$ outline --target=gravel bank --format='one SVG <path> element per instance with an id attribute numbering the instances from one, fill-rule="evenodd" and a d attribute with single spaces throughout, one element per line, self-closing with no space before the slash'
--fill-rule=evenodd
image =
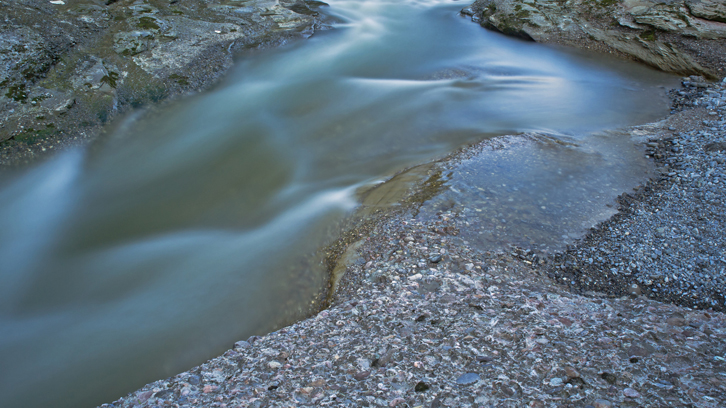
<path id="1" fill-rule="evenodd" d="M 634 194 L 621 197 L 621 213 L 593 230 L 575 246 L 551 259 L 517 249 L 508 253 L 481 253 L 459 237 L 460 223 L 455 213 L 443 212 L 425 222 L 415 217 L 415 207 L 395 212 L 372 227 L 345 253 L 346 269 L 330 308 L 311 318 L 265 336 L 239 341 L 226 354 L 174 377 L 153 383 L 105 407 L 257 407 L 322 406 L 457 407 L 500 406 L 505 407 L 726 406 L 726 315 L 713 309 L 723 310 L 723 224 L 724 84 L 705 85 L 695 78 L 674 94 L 674 113 L 662 122 L 631 129 L 645 140 L 663 173 Z"/>
<path id="2" fill-rule="evenodd" d="M 673 115 L 661 122 L 635 130 L 650 137 L 646 145 L 660 168 L 661 176 L 652 180 L 634 194 L 621 196 L 619 213 L 587 236 L 581 243 L 556 257 L 548 272 L 550 277 L 581 292 L 593 290 L 619 296 L 627 294 L 643 294 L 651 298 L 687 306 L 724 311 L 726 296 L 726 201 L 723 196 L 726 176 L 726 82 L 706 84 L 697 77 L 683 79 L 683 90 L 672 91 Z"/>

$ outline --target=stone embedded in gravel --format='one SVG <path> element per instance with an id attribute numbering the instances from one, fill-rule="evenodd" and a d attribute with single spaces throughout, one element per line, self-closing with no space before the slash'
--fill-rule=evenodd
<path id="1" fill-rule="evenodd" d="M 415 386 L 415 392 L 424 392 L 426 391 L 431 387 L 422 381 L 419 381 Z"/>
<path id="2" fill-rule="evenodd" d="M 168 390 L 162 390 L 158 392 L 157 392 L 152 396 L 155 398 L 163 399 L 171 395 L 173 395 L 173 392 L 174 391 L 166 389 Z"/>
<path id="3" fill-rule="evenodd" d="M 623 394 L 627 397 L 632 398 L 636 398 L 640 397 L 640 393 L 634 389 L 630 388 L 626 388 L 623 390 Z"/>
<path id="4" fill-rule="evenodd" d="M 566 374 L 568 378 L 578 378 L 581 376 L 578 370 L 570 366 L 566 366 L 568 367 L 565 367 L 565 374 Z"/>
<path id="5" fill-rule="evenodd" d="M 399 397 L 400 398 L 396 398 L 390 401 L 388 405 L 390 407 L 395 407 L 405 402 L 405 400 L 404 399 Z"/>
<path id="6" fill-rule="evenodd" d="M 617 378 L 614 374 L 606 372 L 605 372 L 600 375 L 601 378 L 610 384 L 614 384 L 617 382 Z"/>
<path id="7" fill-rule="evenodd" d="M 369 371 L 360 371 L 362 372 L 357 372 L 354 376 L 355 379 L 359 381 L 361 381 L 365 379 L 370 376 L 371 372 Z"/>
<path id="8" fill-rule="evenodd" d="M 593 407 L 596 408 L 613 408 L 614 404 L 608 400 L 602 399 L 596 399 L 593 403 Z"/>
<path id="9" fill-rule="evenodd" d="M 467 373 L 457 378 L 456 382 L 460 385 L 469 385 L 477 382 L 480 378 L 479 374 L 475 373 Z"/>
<path id="10" fill-rule="evenodd" d="M 442 260 L 442 256 L 439 254 L 435 254 L 431 256 L 430 255 L 429 262 L 434 263 L 438 263 Z"/>
<path id="11" fill-rule="evenodd" d="M 563 381 L 561 378 L 557 377 L 553 378 L 549 381 L 550 386 L 557 387 L 562 386 L 564 382 Z"/>

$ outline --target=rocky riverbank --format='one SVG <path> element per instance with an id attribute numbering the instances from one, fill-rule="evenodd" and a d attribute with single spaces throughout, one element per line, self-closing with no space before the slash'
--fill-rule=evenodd
<path id="1" fill-rule="evenodd" d="M 397 210 L 380 214 L 330 249 L 344 274 L 329 308 L 304 321 L 264 336 L 237 342 L 226 354 L 178 375 L 151 384 L 105 407 L 366 406 L 439 407 L 492 406 L 677 406 L 720 407 L 726 405 L 726 318 L 724 314 L 723 201 L 726 86 L 695 77 L 684 79 L 684 88 L 672 91 L 673 113 L 663 121 L 629 130 L 642 140 L 659 167 L 659 174 L 637 192 L 620 198 L 620 214 L 590 231 L 586 237 L 560 255 L 550 257 L 516 248 L 496 253 L 479 251 L 459 236 L 467 220 L 455 211 L 440 211 L 433 220 L 417 218 L 417 205 L 442 185 L 439 174 L 484 145 L 473 146 L 425 169 L 429 176 Z M 126 109 L 209 87 L 231 63 L 234 50 L 279 42 L 315 30 L 316 17 L 294 4 L 259 7 L 242 22 L 246 7 L 233 1 L 186 4 L 181 2 L 86 2 L 87 10 L 59 1 L 41 5 L 31 2 L 1 2 L 12 14 L 3 27 L 4 63 L 3 102 L 4 162 L 29 160 L 54 147 L 95 137 L 107 120 Z M 541 41 L 572 43 L 636 58 L 668 70 L 715 77 L 722 76 L 723 41 L 654 28 L 629 5 L 621 26 L 602 24 L 627 3 L 597 2 L 585 16 L 586 3 L 551 3 L 569 11 L 569 20 L 551 20 L 540 1 L 526 3 L 553 22 L 541 37 L 528 23 L 493 28 Z M 477 4 L 470 9 L 473 16 L 494 23 L 509 10 Z M 538 14 L 508 1 L 523 23 Z M 699 6 L 684 2 L 689 18 L 705 19 Z M 41 22 L 53 18 L 69 22 L 63 30 Z M 187 38 L 181 27 L 199 30 Z M 644 16 L 657 6 L 642 4 Z M 28 61 L 47 61 L 32 70 Z M 609 42 L 598 38 L 600 34 L 620 40 Z M 280 15 L 291 17 L 290 27 Z M 634 55 L 626 44 L 636 44 Z M 718 19 L 707 24 L 720 28 Z"/>
<path id="2" fill-rule="evenodd" d="M 326 4 L 318 1 L 259 0 L 253 1 L 215 0 L 202 2 L 179 0 L 103 0 L 61 1 L 0 0 L 5 19 L 0 25 L 0 161 L 0 167 L 28 163 L 67 146 L 84 143 L 97 137 L 106 123 L 121 113 L 208 88 L 220 79 L 231 66 L 236 55 L 245 50 L 280 45 L 294 38 L 307 37 L 324 27 L 315 8 Z"/>
<path id="3" fill-rule="evenodd" d="M 484 27 L 522 38 L 544 43 L 554 43 L 594 50 L 640 61 L 665 71 L 685 75 L 702 75 L 710 79 L 722 78 L 726 72 L 726 62 L 723 57 L 726 53 L 726 4 L 717 0 L 556 0 L 479 0 L 462 11 Z"/>
<path id="4" fill-rule="evenodd" d="M 454 211 L 440 211 L 434 219 L 417 218 L 418 205 L 442 184 L 438 175 L 496 139 L 469 148 L 425 169 L 430 177 L 418 185 L 401 207 L 350 233 L 337 251 L 344 273 L 330 307 L 311 318 L 267 335 L 237 342 L 226 354 L 171 378 L 161 380 L 104 407 L 208 406 L 215 407 L 361 406 L 418 407 L 559 407 L 672 406 L 719 407 L 726 405 L 726 318 L 723 299 L 724 259 L 723 145 L 726 140 L 726 82 L 713 85 L 696 77 L 684 79 L 684 88 L 672 91 L 673 113 L 663 121 L 627 130 L 643 142 L 658 165 L 659 174 L 633 194 L 621 196 L 621 213 L 590 231 L 584 239 L 553 258 L 517 248 L 495 253 L 479 251 L 459 236 L 467 218 Z"/>

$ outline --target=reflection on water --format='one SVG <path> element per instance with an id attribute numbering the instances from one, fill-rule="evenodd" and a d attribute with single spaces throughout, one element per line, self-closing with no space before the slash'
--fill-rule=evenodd
<path id="1" fill-rule="evenodd" d="M 328 278 L 314 251 L 329 238 L 329 229 L 355 206 L 355 191 L 411 165 L 440 157 L 465 144 L 495 135 L 531 131 L 567 134 L 585 148 L 548 153 L 538 144 L 525 144 L 510 157 L 489 156 L 501 167 L 485 184 L 477 184 L 486 200 L 480 207 L 506 205 L 509 196 L 531 207 L 546 185 L 528 195 L 510 196 L 500 185 L 529 189 L 530 177 L 561 168 L 567 173 L 599 174 L 595 166 L 613 159 L 597 152 L 631 148 L 605 139 L 596 143 L 583 136 L 604 128 L 647 121 L 665 113 L 665 104 L 658 86 L 671 78 L 632 64 L 613 63 L 507 38 L 484 30 L 457 15 L 465 4 L 446 1 L 333 0 L 328 11 L 342 21 L 338 28 L 281 50 L 244 56 L 224 84 L 214 91 L 174 104 L 161 112 L 121 122 L 114 133 L 85 150 L 72 151 L 3 183 L 0 193 L 0 388 L 4 406 L 88 406 L 112 400 L 150 380 L 166 377 L 201 362 L 249 335 L 264 333 L 306 315 Z M 451 186 L 460 190 L 472 182 L 463 174 Z M 566 200 L 583 200 L 593 191 L 587 191 Z M 512 213 L 510 220 L 522 216 L 533 209 Z M 489 169 L 484 155 L 477 171 Z M 613 186 L 630 182 L 613 180 Z"/>
<path id="2" fill-rule="evenodd" d="M 652 166 L 627 136 L 616 132 L 608 132 L 575 142 L 564 142 L 569 138 L 554 139 L 540 135 L 501 138 L 490 142 L 475 156 L 459 163 L 447 175 L 444 192 L 424 204 L 418 216 L 425 219 L 434 217 L 438 213 L 449 211 L 455 213 L 461 225 L 461 237 L 474 246 L 486 250 L 503 250 L 509 245 L 546 252 L 563 249 L 565 245 L 582 236 L 587 229 L 616 213 L 615 198 L 645 181 Z"/>

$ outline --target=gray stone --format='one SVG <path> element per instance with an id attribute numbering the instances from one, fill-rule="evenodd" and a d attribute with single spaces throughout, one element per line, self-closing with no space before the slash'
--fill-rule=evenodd
<path id="1" fill-rule="evenodd" d="M 593 403 L 593 407 L 596 408 L 610 408 L 614 407 L 614 404 L 608 400 L 602 399 L 596 399 Z"/>
<path id="2" fill-rule="evenodd" d="M 456 383 L 460 385 L 468 385 L 473 384 L 479 381 L 480 378 L 479 374 L 475 373 L 466 373 L 457 378 Z"/>
<path id="3" fill-rule="evenodd" d="M 154 46 L 154 34 L 150 31 L 133 31 L 131 32 L 126 32 L 116 33 L 114 36 L 114 41 L 113 48 L 116 53 L 126 56 L 132 56 L 148 50 Z"/>

